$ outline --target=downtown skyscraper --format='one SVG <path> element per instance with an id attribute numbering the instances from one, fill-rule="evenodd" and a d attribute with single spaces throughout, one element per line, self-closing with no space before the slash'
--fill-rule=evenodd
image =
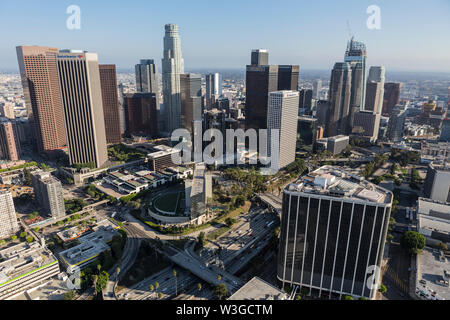
<path id="1" fill-rule="evenodd" d="M 366 50 L 366 46 L 361 42 L 356 41 L 352 38 L 347 44 L 347 48 L 345 53 L 344 62 L 348 62 L 352 69 L 352 86 L 350 108 L 351 106 L 351 112 L 354 113 L 358 111 L 363 109 L 365 104 L 366 80 L 366 63 L 367 57 Z"/>
<path id="2" fill-rule="evenodd" d="M 350 64 L 346 62 L 337 62 L 332 69 L 329 91 L 329 95 L 330 108 L 331 108 L 327 114 L 326 125 L 326 135 L 329 137 L 341 134 L 348 134 L 350 130 L 351 120 L 351 114 L 350 107 L 352 83 L 352 69 Z"/>
<path id="3" fill-rule="evenodd" d="M 337 167 L 331 166 L 323 166 L 301 177 L 294 183 L 289 184 L 283 191 L 282 210 L 277 277 L 281 282 L 308 288 L 312 294 L 322 297 L 336 298 L 348 295 L 374 299 L 379 281 L 379 274 L 369 279 L 374 274 L 373 270 L 381 268 L 393 197 L 391 192 L 375 185 Z"/>
<path id="4" fill-rule="evenodd" d="M 210 73 L 212 74 L 207 74 L 205 78 L 206 82 L 206 92 L 205 96 L 206 100 L 206 108 L 209 109 L 213 108 L 217 99 L 222 95 L 222 76 L 218 73 Z"/>
<path id="5" fill-rule="evenodd" d="M 246 129 L 267 129 L 267 114 L 269 93 L 281 90 L 297 90 L 298 86 L 299 70 L 299 65 L 268 65 L 268 51 L 263 49 L 254 49 L 251 54 L 251 65 L 247 65 L 246 70 L 246 90 L 245 125 Z"/>
<path id="6" fill-rule="evenodd" d="M 174 24 L 166 24 L 165 27 L 164 46 L 164 50 L 162 62 L 163 93 L 164 105 L 164 112 L 166 124 L 165 130 L 169 135 L 176 129 L 181 128 L 181 96 L 180 75 L 184 73 L 184 61 L 182 57 L 181 46 L 181 42 L 178 30 L 178 26 Z"/>
<path id="7" fill-rule="evenodd" d="M 153 59 L 141 59 L 139 64 L 135 65 L 136 87 L 137 92 L 148 93 L 154 93 L 157 99 L 157 110 L 161 109 L 160 108 L 159 101 L 159 82 L 157 65 L 155 64 Z"/>
<path id="8" fill-rule="evenodd" d="M 267 121 L 268 136 L 267 143 L 267 154 L 269 157 L 274 156 L 271 160 L 275 162 L 270 166 L 277 170 L 286 166 L 295 161 L 296 141 L 298 117 L 299 92 L 290 90 L 281 90 L 268 93 L 269 95 Z M 278 141 L 279 150 L 276 151 L 271 149 L 271 140 L 274 130 L 278 130 L 279 134 Z"/>
<path id="9" fill-rule="evenodd" d="M 18 46 L 16 49 L 27 111 L 27 115 L 32 123 L 34 130 L 34 136 L 36 140 L 37 149 L 39 153 L 46 153 L 62 148 L 66 146 L 66 134 L 64 124 L 63 108 L 61 98 L 58 76 L 57 61 L 58 49 L 50 47 L 32 46 Z"/>
<path id="10" fill-rule="evenodd" d="M 117 86 L 116 69 L 116 65 L 106 65 L 100 64 L 99 68 L 101 87 L 103 108 L 106 137 L 107 144 L 117 144 L 121 142 L 120 122 L 120 118 L 118 94 Z"/>
<path id="11" fill-rule="evenodd" d="M 99 68 L 98 63 L 98 57 L 96 53 L 90 53 L 77 50 L 65 50 L 60 52 L 57 58 L 60 82 L 63 100 L 65 122 L 69 151 L 69 159 L 71 165 L 78 164 L 98 168 L 104 165 L 108 158 L 107 154 L 105 126 L 102 97 L 102 93 Z"/>

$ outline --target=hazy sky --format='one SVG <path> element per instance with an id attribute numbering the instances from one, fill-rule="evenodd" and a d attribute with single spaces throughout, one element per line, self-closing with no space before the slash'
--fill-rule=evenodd
<path id="1" fill-rule="evenodd" d="M 140 58 L 154 58 L 160 68 L 163 49 L 164 23 L 174 23 L 179 24 L 185 68 L 243 68 L 250 60 L 250 51 L 254 48 L 266 48 L 270 51 L 269 63 L 274 64 L 298 64 L 305 69 L 330 69 L 335 61 L 342 61 L 349 35 L 347 20 L 356 40 L 365 42 L 368 52 L 368 65 L 385 65 L 388 70 L 433 71 L 450 72 L 450 0 L 419 1 L 415 0 L 314 0 L 230 0 L 226 1 L 210 0 L 119 1 L 85 0 L 0 0 L 0 69 L 15 70 L 17 66 L 15 45 L 44 45 L 62 48 L 82 49 L 98 53 L 100 63 L 115 63 L 120 69 L 131 69 Z M 66 28 L 66 8 L 73 4 L 81 7 L 81 30 L 70 30 Z M 369 5 L 378 5 L 381 10 L 381 30 L 369 30 L 365 24 L 369 15 L 365 12 Z"/>

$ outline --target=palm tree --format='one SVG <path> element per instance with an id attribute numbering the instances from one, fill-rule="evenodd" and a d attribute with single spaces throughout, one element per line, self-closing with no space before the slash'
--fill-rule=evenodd
<path id="1" fill-rule="evenodd" d="M 219 282 L 222 278 L 220 274 L 217 275 L 217 279 Z"/>
<path id="2" fill-rule="evenodd" d="M 174 268 L 173 270 L 173 275 L 175 279 L 176 293 L 175 291 L 176 296 L 178 295 L 177 292 L 177 272 Z"/>
<path id="3" fill-rule="evenodd" d="M 149 290 L 152 294 L 154 290 L 154 286 L 152 283 L 149 287 Z"/>
<path id="4" fill-rule="evenodd" d="M 158 298 L 161 299 L 163 295 L 162 294 L 160 291 L 158 294 Z"/>
<path id="5" fill-rule="evenodd" d="M 101 265 L 99 263 L 97 266 L 98 273 L 100 274 L 101 269 Z"/>
<path id="6" fill-rule="evenodd" d="M 96 293 L 97 291 L 97 285 L 98 275 L 93 275 L 92 278 L 93 284 L 95 291 Z"/>
<path id="7" fill-rule="evenodd" d="M 202 289 L 202 284 L 200 283 L 198 283 L 197 286 L 199 293 Z"/>

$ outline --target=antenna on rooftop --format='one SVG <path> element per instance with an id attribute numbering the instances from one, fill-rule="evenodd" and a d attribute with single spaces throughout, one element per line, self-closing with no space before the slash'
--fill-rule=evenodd
<path id="1" fill-rule="evenodd" d="M 347 29 L 349 34 L 349 36 L 352 40 L 354 37 L 354 36 L 351 30 L 349 20 L 346 21 L 347 25 Z"/>

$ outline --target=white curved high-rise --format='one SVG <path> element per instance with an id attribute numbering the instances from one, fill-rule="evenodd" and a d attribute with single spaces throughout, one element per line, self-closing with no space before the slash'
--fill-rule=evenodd
<path id="1" fill-rule="evenodd" d="M 165 24 L 164 51 L 162 62 L 163 97 L 164 101 L 164 111 L 166 123 L 166 131 L 170 135 L 172 131 L 181 127 L 181 101 L 180 74 L 184 74 L 184 62 L 181 51 L 181 42 L 178 31 L 178 26 L 174 24 Z"/>

